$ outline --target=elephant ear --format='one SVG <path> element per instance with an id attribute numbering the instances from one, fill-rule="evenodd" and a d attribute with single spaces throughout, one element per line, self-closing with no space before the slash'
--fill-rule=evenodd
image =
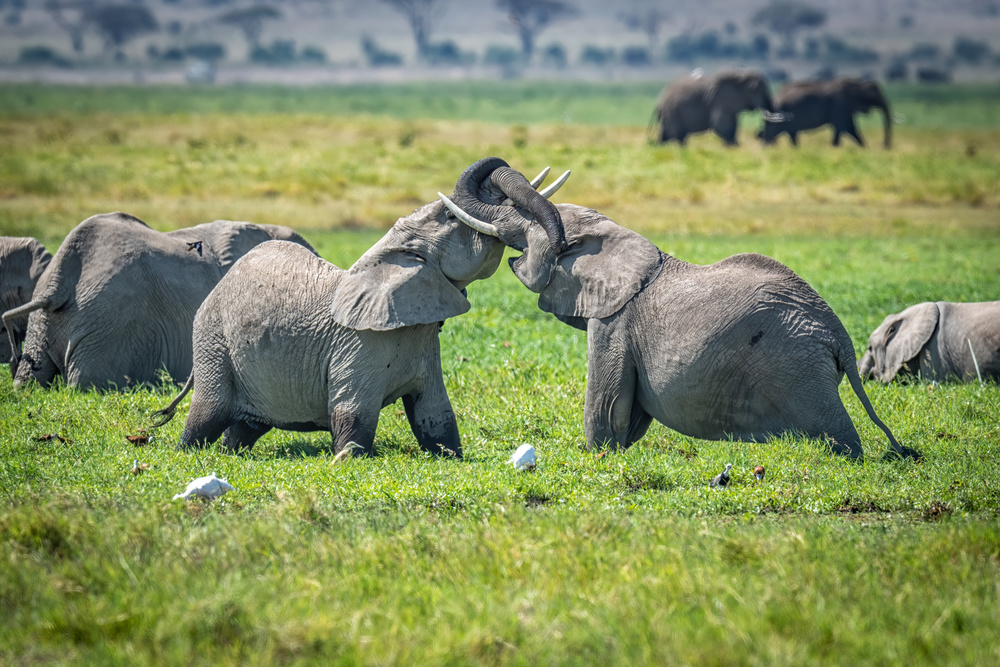
<path id="1" fill-rule="evenodd" d="M 333 297 L 332 314 L 337 323 L 353 329 L 389 330 L 412 325 L 440 322 L 468 311 L 471 306 L 463 292 L 456 288 L 438 268 L 428 264 L 423 257 L 408 249 L 395 248 L 371 257 L 364 257 L 341 276 Z"/>
<path id="2" fill-rule="evenodd" d="M 885 367 L 883 371 L 883 381 L 888 381 L 895 377 L 903 365 L 917 356 L 930 339 L 938 324 L 939 312 L 936 303 L 928 302 L 912 306 L 890 320 L 885 331 Z"/>
<path id="3" fill-rule="evenodd" d="M 580 234 L 571 237 L 569 246 L 558 257 L 548 283 L 540 292 L 539 307 L 565 321 L 569 318 L 603 318 L 615 314 L 634 296 L 659 275 L 663 262 L 663 253 L 651 242 L 637 233 L 618 225 L 604 216 L 591 212 L 577 229 Z"/>
<path id="4" fill-rule="evenodd" d="M 270 235 L 264 230 L 252 223 L 220 220 L 210 223 L 210 232 L 203 241 L 208 250 L 215 256 L 224 275 L 230 269 L 235 262 L 256 246 L 272 239 Z"/>

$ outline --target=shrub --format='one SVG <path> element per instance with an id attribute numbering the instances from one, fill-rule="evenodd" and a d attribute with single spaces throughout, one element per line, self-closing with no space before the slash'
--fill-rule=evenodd
<path id="1" fill-rule="evenodd" d="M 927 66 L 921 66 L 916 71 L 916 78 L 921 83 L 927 84 L 948 83 L 951 79 L 951 72 L 940 68 Z"/>
<path id="2" fill-rule="evenodd" d="M 250 57 L 251 62 L 270 65 L 286 65 L 295 62 L 296 58 L 294 40 L 274 40 L 270 47 L 260 46 L 255 47 L 251 52 Z"/>
<path id="3" fill-rule="evenodd" d="M 580 58 L 580 62 L 587 65 L 604 66 L 612 64 L 615 60 L 615 50 L 612 48 L 603 48 L 592 45 L 588 45 L 583 48 Z"/>
<path id="4" fill-rule="evenodd" d="M 179 47 L 170 47 L 160 54 L 160 59 L 169 62 L 176 62 L 183 61 L 185 57 L 184 53 Z"/>
<path id="5" fill-rule="evenodd" d="M 623 49 L 621 58 L 622 63 L 628 66 L 647 66 L 651 64 L 651 59 L 648 51 L 645 47 L 635 46 L 630 46 Z"/>
<path id="6" fill-rule="evenodd" d="M 909 69 L 907 63 L 901 60 L 895 60 L 887 67 L 884 74 L 887 81 L 894 82 L 906 81 L 909 76 Z"/>
<path id="7" fill-rule="evenodd" d="M 403 61 L 402 57 L 400 54 L 383 50 L 377 44 L 369 35 L 364 35 L 361 40 L 361 47 L 369 66 L 374 67 L 401 66 Z"/>
<path id="8" fill-rule="evenodd" d="M 567 64 L 568 60 L 565 48 L 560 44 L 554 43 L 549 45 L 543 50 L 541 58 L 543 65 L 559 68 L 564 68 Z"/>
<path id="9" fill-rule="evenodd" d="M 208 61 L 218 61 L 226 58 L 226 48 L 222 44 L 215 42 L 205 42 L 190 45 L 184 49 L 184 54 L 190 57 Z"/>
<path id="10" fill-rule="evenodd" d="M 871 48 L 853 46 L 849 44 L 844 40 L 832 35 L 824 35 L 825 58 L 839 63 L 854 64 L 869 64 L 877 62 L 880 58 L 878 52 Z"/>
<path id="11" fill-rule="evenodd" d="M 325 51 L 317 46 L 304 46 L 300 53 L 300 59 L 304 62 L 308 62 L 316 64 L 325 64 L 327 60 L 327 55 Z"/>
<path id="12" fill-rule="evenodd" d="M 475 63 L 475 55 L 461 50 L 455 42 L 451 40 L 429 44 L 426 49 L 424 54 L 424 58 L 430 65 L 463 65 Z"/>
<path id="13" fill-rule="evenodd" d="M 939 58 L 941 54 L 941 50 L 938 45 L 931 43 L 924 42 L 913 45 L 909 53 L 909 57 L 914 60 L 934 60 Z"/>
<path id="14" fill-rule="evenodd" d="M 766 36 L 758 34 L 753 39 L 751 43 L 751 52 L 755 58 L 762 59 L 767 59 L 770 52 L 770 42 Z"/>
<path id="15" fill-rule="evenodd" d="M 60 67 L 71 67 L 71 62 L 48 46 L 42 46 L 40 45 L 23 47 L 20 52 L 18 62 L 22 64 L 41 65 L 50 65 Z"/>
<path id="16" fill-rule="evenodd" d="M 483 64 L 495 66 L 511 66 L 520 62 L 522 58 L 520 51 L 512 47 L 501 45 L 490 44 L 487 48 L 483 56 Z"/>
<path id="17" fill-rule="evenodd" d="M 960 36 L 955 39 L 953 47 L 953 53 L 956 59 L 972 64 L 976 65 L 980 64 L 987 59 L 990 53 L 990 47 L 986 42 L 974 40 L 964 36 Z"/>

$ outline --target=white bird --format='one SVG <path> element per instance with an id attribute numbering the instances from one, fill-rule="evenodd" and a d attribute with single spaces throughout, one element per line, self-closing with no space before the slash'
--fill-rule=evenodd
<path id="1" fill-rule="evenodd" d="M 534 447 L 526 443 L 518 447 L 516 451 L 510 457 L 509 462 L 518 470 L 530 470 L 535 468 L 537 461 Z"/>
<path id="2" fill-rule="evenodd" d="M 729 484 L 730 478 L 730 471 L 732 467 L 733 463 L 727 463 L 724 470 L 711 481 L 710 486 L 715 487 L 723 487 Z"/>
<path id="3" fill-rule="evenodd" d="M 210 500 L 215 499 L 234 489 L 227 481 L 219 478 L 213 472 L 211 475 L 198 478 L 188 484 L 184 493 L 175 495 L 172 499 L 187 499 L 193 496 Z"/>

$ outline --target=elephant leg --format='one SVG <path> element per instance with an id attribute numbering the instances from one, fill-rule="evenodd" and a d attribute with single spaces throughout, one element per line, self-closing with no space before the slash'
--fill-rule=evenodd
<path id="1" fill-rule="evenodd" d="M 237 453 L 251 450 L 257 440 L 271 430 L 271 426 L 249 421 L 239 421 L 232 424 L 224 431 L 223 438 L 223 447 L 231 453 Z"/>
<path id="2" fill-rule="evenodd" d="M 218 403 L 213 400 L 206 400 L 198 395 L 198 386 L 196 382 L 195 391 L 181 437 L 180 448 L 203 447 L 216 441 L 233 422 L 227 411 L 220 408 Z"/>
<path id="3" fill-rule="evenodd" d="M 848 117 L 844 126 L 843 132 L 855 139 L 859 146 L 865 146 L 864 141 L 854 121 L 853 117 Z"/>
<path id="4" fill-rule="evenodd" d="M 460 458 L 462 454 L 461 443 L 456 419 L 443 385 L 443 380 L 439 392 L 403 396 L 403 404 L 412 431 L 422 449 L 437 454 L 447 454 Z"/>
<path id="5" fill-rule="evenodd" d="M 585 431 L 589 448 L 610 446 L 619 449 L 627 448 L 645 434 L 653 418 L 639 404 L 636 396 L 637 372 L 634 364 L 623 349 L 621 341 L 612 339 L 607 328 L 600 330 L 593 328 L 588 332 L 588 371 L 585 404 Z"/>
<path id="6" fill-rule="evenodd" d="M 374 442 L 382 399 L 382 396 L 362 396 L 347 400 L 341 399 L 331 401 L 329 408 L 331 433 L 335 452 L 339 453 L 352 442 L 361 449 L 357 452 L 370 456 L 375 454 Z"/>
<path id="7" fill-rule="evenodd" d="M 712 128 L 717 135 L 722 138 L 726 146 L 737 146 L 738 144 L 736 137 L 737 127 L 737 123 L 735 115 L 719 113 L 714 113 L 712 119 Z"/>
<path id="8" fill-rule="evenodd" d="M 797 131 L 789 131 L 789 135 L 790 141 L 793 146 L 798 147 L 798 135 Z"/>

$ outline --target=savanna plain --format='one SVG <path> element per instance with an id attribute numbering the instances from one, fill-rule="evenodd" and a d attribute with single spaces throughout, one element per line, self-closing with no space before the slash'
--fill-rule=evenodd
<path id="1" fill-rule="evenodd" d="M 760 444 L 694 440 L 655 424 L 640 442 L 623 453 L 583 451 L 586 336 L 546 315 L 503 263 L 493 277 L 470 286 L 471 312 L 447 322 L 440 335 L 445 379 L 463 438 L 463 460 L 429 456 L 418 449 L 399 403 L 382 410 L 375 457 L 334 462 L 328 434 L 272 431 L 247 455 L 175 450 L 187 408 L 140 447 L 125 438 L 150 429 L 151 413 L 171 400 L 175 385 L 102 394 L 57 387 L 15 389 L 5 368 L 0 380 L 0 663 L 186 664 L 358 663 L 369 664 L 988 664 L 1000 662 L 1000 392 L 996 384 L 864 384 L 872 402 L 901 443 L 921 451 L 921 460 L 883 459 L 888 444 L 844 381 L 840 393 L 865 443 L 866 459 L 857 463 L 829 454 L 823 441 L 787 437 Z M 827 129 L 806 136 L 801 147 L 761 147 L 752 137 L 760 117 L 744 115 L 739 148 L 726 150 L 715 136 L 696 136 L 685 149 L 648 144 L 646 128 L 659 85 L 506 82 L 326 88 L 237 87 L 216 89 L 0 87 L 0 235 L 36 235 L 53 253 L 69 229 L 91 214 L 123 209 L 162 231 L 223 218 L 290 225 L 305 235 L 324 258 L 346 268 L 398 218 L 452 188 L 461 170 L 479 158 L 496 154 L 530 176 L 545 166 L 574 173 L 554 199 L 593 207 L 687 262 L 710 263 L 740 251 L 766 253 L 793 268 L 829 302 L 851 333 L 859 356 L 882 317 L 921 300 L 1000 300 L 1000 97 L 995 86 L 897 87 L 887 93 L 905 122 L 895 128 L 893 149 L 882 150 L 879 118 L 861 124 L 871 146 L 830 148 Z M 212 503 L 172 501 L 189 480 L 215 471 L 236 489 Z M 505 461 L 520 443 L 532 443 L 540 459 L 534 472 L 516 472 Z M 712 490 L 707 483 L 729 461 L 735 465 L 731 487 Z M 761 484 L 749 472 L 758 463 L 768 470 Z"/>

